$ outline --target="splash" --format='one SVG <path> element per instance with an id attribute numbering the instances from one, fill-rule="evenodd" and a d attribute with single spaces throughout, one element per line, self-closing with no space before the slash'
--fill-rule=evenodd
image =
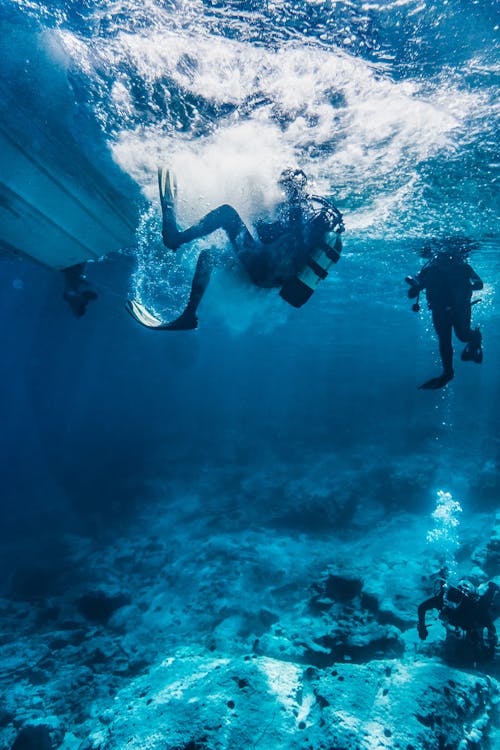
<path id="1" fill-rule="evenodd" d="M 454 500 L 451 493 L 440 490 L 437 493 L 436 507 L 432 514 L 432 518 L 434 522 L 434 528 L 427 533 L 427 542 L 434 545 L 437 553 L 441 560 L 442 565 L 452 574 L 456 572 L 456 564 L 455 555 L 459 545 L 459 537 L 458 533 L 459 523 L 459 516 L 462 511 L 462 507 L 458 501 Z"/>
<path id="2" fill-rule="evenodd" d="M 181 312 L 185 305 L 189 294 L 192 262 L 191 253 L 186 253 L 181 261 L 163 246 L 159 229 L 161 222 L 157 206 L 150 205 L 146 211 L 142 214 L 136 234 L 137 249 L 136 254 L 137 266 L 131 278 L 131 296 L 148 307 L 152 313 L 167 320 L 175 317 Z"/>
<path id="3" fill-rule="evenodd" d="M 146 197 L 153 200 L 155 165 L 168 162 L 184 179 L 187 208 L 229 200 L 243 214 L 248 197 L 243 195 L 245 186 L 267 199 L 272 192 L 273 181 L 283 166 L 297 161 L 309 175 L 313 192 L 331 193 L 350 209 L 349 230 L 370 238 L 426 235 L 441 228 L 444 186 L 432 179 L 436 165 L 459 157 L 461 140 L 477 114 L 482 124 L 486 103 L 473 91 L 461 89 L 453 79 L 436 79 L 430 83 L 391 76 L 388 67 L 351 55 L 352 45 L 326 48 L 320 39 L 306 44 L 293 40 L 270 46 L 207 32 L 205 6 L 199 8 L 199 18 L 184 28 L 181 10 L 168 10 L 153 2 L 148 7 L 152 17 L 145 27 L 139 21 L 142 5 L 130 0 L 128 24 L 87 40 L 64 28 L 57 32 L 82 85 L 87 86 L 96 115 L 110 141 L 116 163 L 140 185 Z M 452 226 L 464 232 L 470 228 L 461 208 L 466 196 L 461 196 L 456 209 L 443 219 L 443 230 Z M 182 12 L 192 13 L 187 3 Z"/>

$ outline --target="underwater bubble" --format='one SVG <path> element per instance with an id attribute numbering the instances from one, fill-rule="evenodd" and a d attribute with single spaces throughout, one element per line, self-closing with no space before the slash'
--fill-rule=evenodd
<path id="1" fill-rule="evenodd" d="M 459 502 L 455 500 L 450 492 L 439 490 L 437 493 L 436 506 L 431 515 L 434 523 L 434 528 L 428 531 L 427 536 L 427 542 L 434 545 L 434 547 L 443 564 L 447 566 L 451 572 L 456 568 L 455 554 L 459 546 L 459 537 L 458 533 L 459 521 L 459 517 L 462 512 L 462 508 Z"/>

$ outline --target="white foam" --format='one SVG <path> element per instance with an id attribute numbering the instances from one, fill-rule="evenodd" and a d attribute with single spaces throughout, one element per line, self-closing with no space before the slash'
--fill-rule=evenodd
<path id="1" fill-rule="evenodd" d="M 103 52 L 113 68 L 125 60 L 145 82 L 160 81 L 166 76 L 189 95 L 238 107 L 255 97 L 261 99 L 261 105 L 248 108 L 243 123 L 238 109 L 208 127 L 209 135 L 178 133 L 171 127 L 152 126 L 120 132 L 114 151 L 116 160 L 152 195 L 150 175 L 159 159 L 177 166 L 199 190 L 189 200 L 198 200 L 201 209 L 233 195 L 233 202 L 240 200 L 249 183 L 257 198 L 268 195 L 272 181 L 282 165 L 298 160 L 318 186 L 339 193 L 347 202 L 352 193 L 363 193 L 368 211 L 371 200 L 386 195 L 394 204 L 393 193 L 417 178 L 419 165 L 437 154 L 455 149 L 454 136 L 477 103 L 476 95 L 459 96 L 449 83 L 424 94 L 419 83 L 396 82 L 381 74 L 381 69 L 337 50 L 330 51 L 290 44 L 275 52 L 231 40 L 164 33 L 145 36 L 118 35 Z M 188 54 L 191 62 L 187 71 L 182 62 Z M 393 217 L 398 230 L 402 227 L 399 217 Z M 377 222 L 379 237 L 383 222 Z M 130 104 L 125 102 L 124 118 Z M 382 226 L 387 231 L 386 217 Z"/>
<path id="2" fill-rule="evenodd" d="M 276 178 L 283 166 L 297 163 L 309 174 L 312 192 L 335 195 L 345 212 L 346 228 L 352 240 L 402 239 L 446 231 L 473 232 L 478 220 L 463 210 L 459 199 L 450 205 L 445 186 L 427 185 L 426 169 L 431 160 L 455 159 L 466 127 L 488 109 L 488 100 L 479 92 L 459 90 L 450 77 L 425 82 L 392 80 L 388 66 L 374 65 L 337 48 L 314 47 L 290 41 L 275 50 L 206 33 L 202 2 L 179 2 L 175 11 L 163 9 L 151 1 L 147 8 L 149 26 L 134 33 L 122 31 L 85 42 L 66 31 L 60 33 L 69 54 L 87 75 L 99 81 L 102 69 L 115 75 L 111 91 L 103 84 L 102 118 L 124 123 L 112 142 L 113 154 L 119 165 L 138 183 L 156 210 L 157 221 L 148 221 L 150 235 L 142 245 L 161 243 L 156 180 L 156 165 L 167 164 L 177 172 L 179 183 L 178 217 L 181 225 L 191 224 L 220 203 L 231 203 L 249 225 L 277 200 Z M 177 122 L 170 104 L 173 94 L 190 100 L 191 121 Z M 199 102 L 226 109 L 215 118 L 194 105 Z M 121 3 L 129 13 L 144 11 L 138 0 Z M 139 103 L 133 99 L 133 84 L 139 82 L 144 93 Z M 407 0 L 397 2 L 418 8 Z"/>

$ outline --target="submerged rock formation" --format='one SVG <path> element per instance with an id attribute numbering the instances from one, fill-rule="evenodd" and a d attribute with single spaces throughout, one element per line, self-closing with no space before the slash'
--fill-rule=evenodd
<path id="1" fill-rule="evenodd" d="M 437 565 L 426 543 L 422 518 L 406 515 L 377 523 L 378 534 L 321 538 L 247 527 L 206 530 L 209 519 L 185 504 L 154 520 L 159 535 L 150 537 L 151 518 L 134 534 L 97 549 L 74 537 L 66 574 L 67 590 L 35 599 L 19 595 L 0 600 L 1 638 L 0 750 L 211 750 L 251 748 L 266 750 L 491 750 L 499 740 L 499 688 L 497 663 L 447 665 L 443 659 L 444 628 L 438 619 L 429 618 L 429 638 L 421 644 L 416 633 L 416 607 L 429 593 L 430 575 Z M 482 536 L 469 525 L 470 538 Z"/>

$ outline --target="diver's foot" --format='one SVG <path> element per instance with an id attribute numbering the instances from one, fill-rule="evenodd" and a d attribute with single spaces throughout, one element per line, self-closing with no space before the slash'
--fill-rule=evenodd
<path id="1" fill-rule="evenodd" d="M 481 364 L 483 360 L 483 352 L 481 347 L 473 347 L 469 344 L 467 344 L 462 353 L 461 356 L 462 361 L 471 361 L 476 363 Z"/>
<path id="2" fill-rule="evenodd" d="M 171 227 L 167 229 L 164 227 L 162 231 L 162 237 L 164 245 L 169 249 L 175 251 L 181 246 L 182 242 L 177 240 L 174 236 L 174 233 Z"/>
<path id="3" fill-rule="evenodd" d="M 467 343 L 461 355 L 462 361 L 472 361 L 478 364 L 481 364 L 483 360 L 482 341 L 482 336 L 479 329 L 475 329 L 473 333 L 474 335 L 470 342 Z"/>
<path id="4" fill-rule="evenodd" d="M 198 319 L 195 313 L 190 311 L 186 310 L 175 320 L 162 326 L 162 330 L 195 330 L 198 326 Z"/>
<path id="5" fill-rule="evenodd" d="M 63 296 L 70 306 L 75 317 L 81 317 L 85 314 L 87 306 L 89 302 L 97 299 L 98 295 L 93 291 L 89 289 L 84 291 L 70 290 L 65 292 Z"/>
<path id="6" fill-rule="evenodd" d="M 419 386 L 419 389 L 431 390 L 443 388 L 448 382 L 452 380 L 454 376 L 454 372 L 452 371 L 447 373 L 443 372 L 440 376 L 431 379 L 425 382 Z"/>
<path id="7" fill-rule="evenodd" d="M 168 209 L 173 209 L 177 195 L 177 184 L 175 176 L 172 171 L 164 167 L 158 167 L 158 182 L 161 207 L 163 212 Z"/>

